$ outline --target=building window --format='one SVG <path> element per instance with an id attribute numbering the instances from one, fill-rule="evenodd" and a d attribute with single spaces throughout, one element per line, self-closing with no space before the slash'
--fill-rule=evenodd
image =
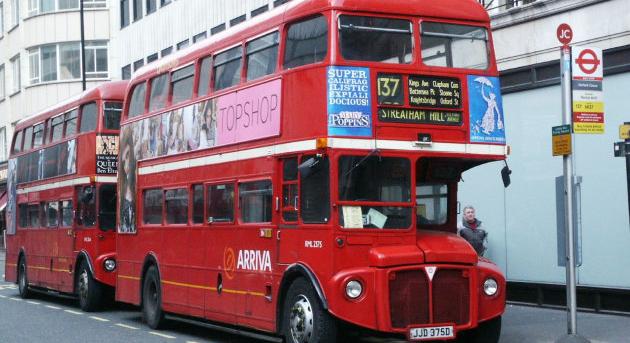
<path id="1" fill-rule="evenodd" d="M 188 46 L 189 44 L 189 40 L 187 39 L 178 43 L 177 44 L 177 50 L 180 50 Z"/>
<path id="2" fill-rule="evenodd" d="M 81 76 L 81 55 L 80 44 L 77 42 L 70 42 L 53 45 L 46 45 L 34 48 L 29 50 L 29 74 L 30 84 L 36 84 L 42 82 L 79 79 Z M 104 78 L 108 76 L 107 49 L 107 41 L 86 42 L 86 78 Z"/>
<path id="3" fill-rule="evenodd" d="M 127 80 L 131 79 L 131 65 L 127 65 L 123 67 L 122 66 L 121 75 L 121 79 L 123 80 Z"/>
<path id="4" fill-rule="evenodd" d="M 3 2 L 0 2 L 0 38 L 2 38 L 4 34 L 4 17 Z"/>
<path id="5" fill-rule="evenodd" d="M 145 60 L 141 59 L 139 60 L 138 60 L 133 63 L 133 67 L 134 71 L 135 72 L 144 65 L 144 61 Z"/>
<path id="6" fill-rule="evenodd" d="M 19 12 L 20 14 L 19 6 L 19 0 L 11 0 L 11 11 L 12 23 L 12 27 L 19 25 Z"/>
<path id="7" fill-rule="evenodd" d="M 133 0 L 133 16 L 134 22 L 141 19 L 143 15 L 142 2 L 142 0 Z"/>
<path id="8" fill-rule="evenodd" d="M 32 16 L 40 14 L 58 11 L 70 10 L 74 10 L 79 9 L 79 0 L 28 0 L 28 16 Z M 99 7 L 105 7 L 107 1 L 103 0 L 84 0 L 84 6 L 88 8 Z"/>
<path id="9" fill-rule="evenodd" d="M 79 0 L 59 0 L 58 2 L 58 6 L 59 10 L 78 9 L 79 9 Z M 98 2 L 96 1 L 89 1 L 83 0 L 84 3 L 89 2 Z M 101 2 L 105 2 L 103 1 L 98 1 Z"/>
<path id="10" fill-rule="evenodd" d="M 267 11 L 268 11 L 268 6 L 267 4 L 251 11 L 251 17 L 254 17 L 263 13 Z"/>
<path id="11" fill-rule="evenodd" d="M 146 0 L 146 13 L 147 15 L 156 11 L 157 7 L 156 0 Z"/>
<path id="12" fill-rule="evenodd" d="M 164 6 L 172 2 L 170 1 L 172 0 L 161 0 L 161 6 Z"/>
<path id="13" fill-rule="evenodd" d="M 7 155 L 6 136 L 6 127 L 2 127 L 1 129 L 0 127 L 0 161 L 4 161 L 7 159 Z"/>
<path id="14" fill-rule="evenodd" d="M 173 49 L 173 47 L 168 47 L 166 48 L 161 50 L 161 57 L 167 56 L 168 55 L 172 53 Z"/>
<path id="15" fill-rule="evenodd" d="M 121 28 L 123 28 L 129 25 L 130 20 L 129 5 L 129 0 L 121 0 L 120 3 L 120 10 Z"/>
<path id="16" fill-rule="evenodd" d="M 4 99 L 5 97 L 5 68 L 3 63 L 1 66 L 0 64 L 0 100 Z"/>
<path id="17" fill-rule="evenodd" d="M 21 69 L 20 58 L 19 54 L 18 54 L 10 60 L 12 71 L 13 82 L 12 85 L 12 93 L 16 93 L 20 91 L 21 87 Z"/>
<path id="18" fill-rule="evenodd" d="M 205 31 L 193 36 L 193 44 L 205 39 L 206 39 L 207 35 L 207 34 Z"/>
<path id="19" fill-rule="evenodd" d="M 211 35 L 214 35 L 220 32 L 225 30 L 226 28 L 225 22 L 221 24 L 216 26 L 212 28 L 211 29 L 210 31 Z"/>
<path id="20" fill-rule="evenodd" d="M 230 27 L 232 27 L 240 23 L 245 21 L 246 19 L 246 15 L 244 14 L 240 16 L 232 19 L 230 21 Z"/>
<path id="21" fill-rule="evenodd" d="M 94 41 L 92 42 L 86 42 L 85 54 L 86 62 L 86 78 L 108 78 L 108 60 L 107 41 Z"/>
<path id="22" fill-rule="evenodd" d="M 147 64 L 157 60 L 158 58 L 158 53 L 153 53 L 155 54 L 152 54 L 148 56 L 147 57 Z"/>

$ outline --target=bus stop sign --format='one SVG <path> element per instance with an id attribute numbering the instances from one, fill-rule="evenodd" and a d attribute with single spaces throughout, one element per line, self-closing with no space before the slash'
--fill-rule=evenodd
<path id="1" fill-rule="evenodd" d="M 560 42 L 564 45 L 568 45 L 571 41 L 573 36 L 573 33 L 571 28 L 568 24 L 564 23 L 563 23 L 558 26 L 557 31 L 557 37 Z"/>

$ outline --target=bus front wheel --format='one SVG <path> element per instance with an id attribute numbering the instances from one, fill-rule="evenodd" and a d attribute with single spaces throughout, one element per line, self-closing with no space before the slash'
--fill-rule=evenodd
<path id="1" fill-rule="evenodd" d="M 148 268 L 145 276 L 143 286 L 143 293 L 142 310 L 144 321 L 153 329 L 159 329 L 164 320 L 164 314 L 161 305 L 161 290 L 159 276 L 155 265 Z"/>
<path id="2" fill-rule="evenodd" d="M 476 329 L 465 332 L 464 331 L 462 337 L 457 341 L 464 343 L 498 343 L 499 341 L 501 330 L 501 315 L 490 320 L 480 323 Z"/>
<path id="3" fill-rule="evenodd" d="M 76 290 L 79 300 L 79 304 L 81 309 L 86 312 L 90 312 L 98 310 L 100 308 L 103 295 L 102 285 L 94 279 L 87 263 L 84 259 L 80 264 L 76 282 Z"/>
<path id="4" fill-rule="evenodd" d="M 27 269 L 25 259 L 21 256 L 18 268 L 18 287 L 19 293 L 21 298 L 25 299 L 30 297 L 31 293 L 28 284 L 27 273 Z"/>
<path id="5" fill-rule="evenodd" d="M 337 324 L 334 318 L 323 308 L 317 295 L 311 284 L 302 278 L 298 278 L 290 287 L 288 291 L 284 302 L 282 331 L 287 343 L 305 343 L 328 342 L 335 342 L 337 333 Z"/>

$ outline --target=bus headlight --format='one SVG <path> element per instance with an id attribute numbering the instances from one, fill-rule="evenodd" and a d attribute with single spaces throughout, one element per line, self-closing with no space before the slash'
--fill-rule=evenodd
<path id="1" fill-rule="evenodd" d="M 111 272 L 115 270 L 116 266 L 116 261 L 113 259 L 106 259 L 104 262 L 104 269 L 109 272 Z"/>
<path id="2" fill-rule="evenodd" d="M 492 296 L 496 294 L 498 290 L 498 285 L 495 279 L 491 278 L 489 278 L 484 281 L 483 288 L 485 294 L 489 296 Z"/>
<path id="3" fill-rule="evenodd" d="M 362 285 L 359 281 L 355 280 L 350 280 L 346 285 L 346 295 L 351 299 L 356 299 L 361 296 L 363 289 L 362 290 Z"/>

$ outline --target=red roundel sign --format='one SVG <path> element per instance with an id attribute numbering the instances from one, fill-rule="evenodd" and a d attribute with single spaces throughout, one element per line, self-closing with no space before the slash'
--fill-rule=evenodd
<path id="1" fill-rule="evenodd" d="M 570 43 L 573 37 L 573 33 L 571 28 L 568 24 L 564 23 L 563 23 L 558 26 L 557 31 L 557 37 L 560 42 L 564 45 L 566 45 Z"/>
<path id="2" fill-rule="evenodd" d="M 589 49 L 585 49 L 580 52 L 578 57 L 575 61 L 579 68 L 586 74 L 593 74 L 597 69 L 601 62 L 597 57 L 597 54 L 593 50 Z"/>

